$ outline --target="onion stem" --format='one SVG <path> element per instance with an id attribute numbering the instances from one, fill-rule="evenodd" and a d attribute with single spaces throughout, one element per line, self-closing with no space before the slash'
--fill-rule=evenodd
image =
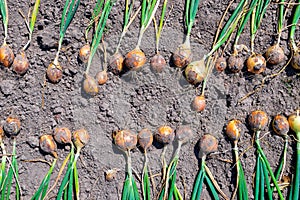
<path id="1" fill-rule="evenodd" d="M 8 25 L 9 15 L 8 11 L 7 0 L 1 0 L 0 2 L 0 6 L 2 18 L 4 29 L 4 40 L 3 45 L 6 45 L 6 40 L 8 35 L 7 33 Z"/>
<path id="2" fill-rule="evenodd" d="M 264 183 L 266 183 L 267 187 L 268 196 L 272 198 L 272 194 L 273 192 L 271 188 L 270 190 L 270 183 L 267 174 L 269 174 L 273 183 L 275 186 L 277 190 L 278 196 L 279 194 L 279 199 L 283 200 L 284 198 L 278 185 L 278 183 L 273 173 L 269 163 L 260 145 L 260 131 L 256 131 L 255 136 L 255 142 L 257 150 L 257 162 L 256 164 L 255 193 L 256 200 L 259 194 L 263 196 L 264 198 Z"/>
<path id="3" fill-rule="evenodd" d="M 55 158 L 52 163 L 50 167 L 50 168 L 45 176 L 42 181 L 38 189 L 34 194 L 31 199 L 32 200 L 38 200 L 43 199 L 46 195 L 46 194 L 50 180 L 51 175 L 54 168 L 56 164 L 57 160 L 57 158 Z"/>
<path id="4" fill-rule="evenodd" d="M 296 144 L 297 142 L 296 149 L 296 163 L 295 174 L 293 178 L 293 184 L 292 184 L 289 196 L 289 199 L 294 200 L 299 199 L 300 180 L 300 132 L 296 132 Z"/>
<path id="5" fill-rule="evenodd" d="M 141 8 L 141 6 L 139 7 L 133 15 L 131 18 L 133 6 L 134 4 L 134 0 L 130 3 L 130 1 L 131 0 L 126 0 L 125 7 L 125 12 L 123 25 L 123 29 L 120 37 L 118 43 L 117 47 L 115 51 L 115 53 L 118 53 L 121 43 L 121 42 L 123 38 L 126 34 L 129 28 L 129 27 L 132 23 L 138 14 Z M 130 8 L 129 5 L 129 3 L 130 4 Z"/>
<path id="6" fill-rule="evenodd" d="M 60 36 L 58 44 L 58 48 L 55 59 L 54 59 L 53 63 L 54 65 L 58 65 L 58 60 L 61 47 L 66 31 L 70 24 L 77 10 L 80 3 L 80 0 L 76 0 L 72 0 L 70 4 L 70 0 L 66 0 L 63 11 L 61 19 L 60 28 Z M 75 2 L 75 1 L 76 1 L 76 5 Z M 34 26 L 34 23 L 33 24 Z"/>
<path id="7" fill-rule="evenodd" d="M 148 159 L 147 152 L 145 149 L 144 156 L 144 164 L 142 174 L 142 183 L 143 199 L 146 200 L 151 200 L 151 193 L 149 177 L 148 172 Z"/>
<path id="8" fill-rule="evenodd" d="M 298 50 L 298 48 L 295 42 L 294 38 L 297 24 L 299 20 L 300 16 L 300 0 L 297 0 L 297 4 L 298 3 L 295 9 L 292 20 L 292 24 L 289 37 L 292 47 L 292 50 L 295 52 L 299 51 Z"/>
<path id="9" fill-rule="evenodd" d="M 266 1 L 259 0 L 255 0 L 253 1 L 254 3 L 252 4 L 251 2 L 250 8 L 251 9 L 253 9 L 251 14 L 251 30 L 250 28 L 251 36 L 251 44 L 250 42 L 251 50 L 252 54 L 254 54 L 254 42 L 257 31 L 260 25 L 265 13 L 268 6 L 269 6 L 270 0 L 264 0 Z M 254 6 L 252 8 L 251 5 L 253 5 Z"/>
<path id="10" fill-rule="evenodd" d="M 153 19 L 157 9 L 160 1 L 158 0 L 143 0 L 142 3 L 141 24 L 138 41 L 137 44 L 136 49 L 140 49 L 139 48 L 141 44 L 142 38 L 144 33 L 150 24 L 152 20 Z"/>
<path id="11" fill-rule="evenodd" d="M 164 19 L 167 5 L 168 1 L 169 0 L 164 0 L 162 9 L 160 18 L 159 22 L 159 26 L 158 27 L 155 19 L 154 17 L 154 25 L 156 33 L 156 52 L 158 55 L 159 51 L 159 43 L 162 30 L 164 26 Z"/>
<path id="12" fill-rule="evenodd" d="M 112 7 L 114 3 L 114 1 L 108 0 L 105 4 L 99 20 L 97 23 L 97 25 L 96 30 L 91 43 L 91 52 L 89 56 L 88 62 L 85 73 L 88 74 L 92 61 L 93 58 L 96 52 L 102 38 L 102 37 L 106 23 L 108 17 Z"/>

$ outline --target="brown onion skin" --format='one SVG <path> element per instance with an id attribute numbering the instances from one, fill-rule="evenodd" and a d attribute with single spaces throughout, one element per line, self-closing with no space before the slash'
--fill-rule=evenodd
<path id="1" fill-rule="evenodd" d="M 99 85 L 102 85 L 106 83 L 108 79 L 108 75 L 106 70 L 102 70 L 104 71 L 99 71 L 96 75 L 96 79 Z"/>
<path id="2" fill-rule="evenodd" d="M 174 65 L 179 68 L 183 68 L 187 66 L 187 65 L 191 63 L 192 59 L 192 52 L 189 44 L 184 43 L 184 44 L 179 45 L 175 52 L 174 52 L 172 56 L 172 60 Z"/>
<path id="3" fill-rule="evenodd" d="M 298 112 L 292 114 L 288 117 L 288 121 L 291 129 L 296 133 L 299 133 L 300 131 L 300 118 L 299 114 L 300 110 L 296 111 Z"/>
<path id="4" fill-rule="evenodd" d="M 24 75 L 27 71 L 29 67 L 29 62 L 24 52 L 19 53 L 21 54 L 16 55 L 16 56 L 13 62 L 12 67 L 13 71 L 20 75 Z"/>
<path id="5" fill-rule="evenodd" d="M 83 128 L 76 130 L 73 132 L 73 142 L 76 148 L 79 149 L 83 148 L 89 141 L 90 140 L 90 136 L 87 131 Z"/>
<path id="6" fill-rule="evenodd" d="M 60 144 L 71 144 L 72 140 L 72 134 L 70 130 L 68 128 L 64 127 L 58 127 L 54 129 L 53 137 L 56 142 Z"/>
<path id="7" fill-rule="evenodd" d="M 150 66 L 153 71 L 157 73 L 160 73 L 166 68 L 167 64 L 165 59 L 162 55 L 158 54 L 154 55 L 150 60 Z"/>
<path id="8" fill-rule="evenodd" d="M 163 125 L 165 126 L 160 126 L 158 129 L 157 133 L 155 135 L 155 139 L 160 143 L 164 145 L 166 145 L 172 143 L 175 137 L 175 134 L 173 129 L 169 126 Z"/>
<path id="9" fill-rule="evenodd" d="M 216 152 L 218 148 L 218 140 L 213 136 L 209 134 L 204 134 L 200 140 L 199 145 L 200 152 L 199 153 L 199 157 L 201 158 L 206 155 L 213 152 Z"/>
<path id="10" fill-rule="evenodd" d="M 193 132 L 189 125 L 182 125 L 184 126 L 179 126 L 176 130 L 176 139 L 183 144 L 187 143 L 192 137 L 193 136 Z"/>
<path id="11" fill-rule="evenodd" d="M 272 129 L 273 127 L 274 132 L 280 136 L 286 136 L 289 131 L 289 123 L 286 117 L 282 115 L 276 115 L 273 120 L 272 125 Z"/>
<path id="12" fill-rule="evenodd" d="M 258 110 L 251 112 L 248 118 L 248 122 L 251 129 L 251 130 L 255 131 L 259 131 L 263 129 L 267 126 L 268 122 L 268 118 L 267 114 L 264 111 Z"/>
<path id="13" fill-rule="evenodd" d="M 215 69 L 219 72 L 221 72 L 225 70 L 227 66 L 227 64 L 226 59 L 222 56 L 223 57 L 219 57 L 216 61 L 215 65 Z"/>
<path id="14" fill-rule="evenodd" d="M 9 116 L 8 118 L 7 116 L 6 122 L 4 124 L 3 129 L 5 132 L 7 134 L 13 137 L 17 136 L 20 131 L 21 127 L 21 123 L 18 117 L 14 116 Z"/>
<path id="15" fill-rule="evenodd" d="M 116 131 L 113 135 L 114 142 L 117 147 L 123 151 L 129 151 L 136 147 L 137 143 L 137 134 L 136 134 L 129 130 L 118 130 L 120 131 Z"/>
<path id="16" fill-rule="evenodd" d="M 240 72 L 243 68 L 244 64 L 244 61 L 242 57 L 234 56 L 236 55 L 232 55 L 228 58 L 227 65 L 228 63 L 228 68 L 232 73 L 236 73 Z"/>
<path id="17" fill-rule="evenodd" d="M 266 67 L 266 61 L 264 57 L 260 54 L 253 54 L 255 55 L 251 55 L 247 60 L 247 62 L 246 64 L 248 69 L 248 73 L 249 72 L 256 74 L 259 74 L 265 71 Z"/>
<path id="18" fill-rule="evenodd" d="M 275 65 L 279 64 L 283 62 L 285 57 L 284 51 L 279 45 L 275 44 L 276 45 L 271 46 L 267 49 L 265 54 L 266 58 L 266 61 L 270 64 Z"/>
<path id="19" fill-rule="evenodd" d="M 185 74 L 187 81 L 191 84 L 196 85 L 202 82 L 207 75 L 207 73 L 205 65 L 203 58 L 202 60 L 196 61 L 193 62 L 188 65 L 185 69 Z"/>
<path id="20" fill-rule="evenodd" d="M 4 135 L 4 131 L 1 125 L 0 128 L 0 144 L 2 142 Z"/>
<path id="21" fill-rule="evenodd" d="M 238 120 L 235 119 L 230 121 L 229 122 L 226 127 L 226 134 L 230 139 L 234 141 L 238 141 L 241 136 L 241 135 L 243 132 L 242 122 Z"/>
<path id="22" fill-rule="evenodd" d="M 110 59 L 108 67 L 108 69 L 116 75 L 118 75 L 122 72 L 124 64 L 124 59 L 123 55 L 119 53 L 115 53 Z"/>
<path id="23" fill-rule="evenodd" d="M 141 148 L 145 151 L 152 145 L 153 141 L 153 135 L 151 131 L 149 129 L 145 128 L 146 129 L 142 129 L 138 134 L 138 142 Z"/>
<path id="24" fill-rule="evenodd" d="M 1 64 L 5 67 L 9 67 L 11 66 L 13 62 L 15 57 L 13 52 L 11 48 L 6 44 L 5 44 L 0 47 L 0 64 Z"/>
<path id="25" fill-rule="evenodd" d="M 195 97 L 192 102 L 191 106 L 194 111 L 199 112 L 203 111 L 205 109 L 206 105 L 206 101 L 204 96 L 202 95 L 198 95 L 200 96 L 195 96 Z"/>
<path id="26" fill-rule="evenodd" d="M 300 56 L 299 52 L 296 52 L 293 56 L 291 62 L 292 67 L 296 70 L 300 70 Z"/>
<path id="27" fill-rule="evenodd" d="M 93 96 L 97 95 L 99 91 L 97 82 L 96 81 L 94 78 L 86 74 L 85 77 L 84 81 L 83 82 L 83 89 L 85 92 L 85 93 L 90 95 Z"/>
<path id="28" fill-rule="evenodd" d="M 44 134 L 46 135 L 42 135 L 39 140 L 40 149 L 45 152 L 51 154 L 56 158 L 58 157 L 56 152 L 57 150 L 57 146 L 54 140 L 52 135 L 50 135 Z"/>
<path id="29" fill-rule="evenodd" d="M 85 45 L 81 47 L 79 51 L 79 55 L 78 55 L 80 60 L 84 63 L 87 63 L 90 55 L 90 46 L 89 44 L 85 44 Z"/>
<path id="30" fill-rule="evenodd" d="M 46 73 L 49 80 L 53 83 L 57 83 L 61 80 L 63 73 L 62 68 L 58 62 L 58 64 L 54 64 L 52 61 L 48 67 Z"/>
<path id="31" fill-rule="evenodd" d="M 129 70 L 133 70 L 135 71 L 141 68 L 146 62 L 146 57 L 143 51 L 142 51 L 138 48 L 136 48 L 128 53 L 125 57 L 125 62 L 124 60 L 125 65 Z"/>

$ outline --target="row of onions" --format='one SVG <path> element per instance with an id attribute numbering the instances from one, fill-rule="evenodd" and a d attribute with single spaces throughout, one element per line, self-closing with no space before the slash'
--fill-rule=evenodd
<path id="1" fill-rule="evenodd" d="M 228 17 L 228 11 L 232 6 L 233 1 L 230 2 L 220 21 L 218 30 L 215 35 L 215 40 L 210 51 L 200 60 L 192 62 L 192 52 L 190 44 L 190 37 L 191 33 L 200 3 L 200 0 L 185 0 L 185 13 L 184 18 L 186 30 L 186 36 L 183 44 L 179 45 L 172 56 L 172 63 L 177 67 L 184 70 L 187 81 L 197 87 L 202 83 L 202 93 L 196 98 L 205 101 L 204 94 L 207 81 L 214 65 L 218 71 L 224 71 L 228 64 L 229 71 L 236 73 L 241 71 L 244 66 L 244 59 L 238 54 L 244 50 L 249 51 L 246 44 L 239 44 L 239 39 L 243 32 L 247 24 L 250 24 L 250 55 L 246 62 L 247 70 L 252 73 L 257 74 L 264 72 L 266 68 L 266 64 L 275 65 L 282 63 L 285 59 L 285 54 L 283 50 L 280 46 L 282 32 L 289 29 L 290 30 L 289 39 L 291 43 L 292 57 L 291 64 L 295 69 L 299 69 L 299 51 L 295 39 L 296 24 L 298 23 L 300 15 L 299 1 L 297 0 L 294 6 L 291 24 L 284 26 L 285 18 L 285 14 L 289 9 L 291 3 L 281 0 L 278 4 L 278 12 L 277 29 L 278 35 L 277 42 L 267 50 L 264 55 L 255 52 L 255 39 L 261 23 L 271 1 L 247 0 L 243 0 L 239 1 L 233 13 Z M 82 62 L 86 64 L 86 69 L 84 75 L 83 90 L 90 95 L 96 95 L 99 91 L 98 86 L 106 83 L 108 78 L 107 71 L 108 69 L 115 74 L 121 74 L 129 70 L 134 71 L 139 70 L 147 61 L 145 54 L 142 50 L 141 44 L 143 35 L 153 20 L 156 33 L 156 54 L 150 61 L 151 68 L 156 72 L 161 72 L 166 67 L 167 63 L 164 57 L 159 54 L 159 44 L 160 38 L 164 25 L 168 2 L 167 0 L 162 1 L 162 7 L 160 16 L 157 21 L 155 15 L 160 3 L 158 0 L 140 0 L 141 6 L 134 9 L 135 0 L 126 0 L 125 3 L 123 27 L 118 44 L 114 53 L 107 62 L 106 48 L 103 41 L 104 59 L 104 63 L 100 64 L 100 70 L 94 78 L 89 73 L 93 58 L 101 42 L 107 19 L 114 4 L 114 1 L 108 0 L 97 0 L 92 15 L 85 32 L 86 44 L 79 50 L 79 57 Z M 13 69 L 19 74 L 23 74 L 27 71 L 29 64 L 24 51 L 29 47 L 37 16 L 40 1 L 36 0 L 30 19 L 30 22 L 23 16 L 29 31 L 29 40 L 15 60 L 13 52 L 6 43 L 8 20 L 8 12 L 6 0 L 1 0 L 1 12 L 5 35 L 3 44 L 0 50 L 0 60 L 1 64 L 7 67 L 13 64 Z M 61 80 L 63 73 L 63 69 L 59 62 L 59 55 L 62 47 L 62 43 L 67 30 L 73 19 L 80 4 L 80 0 L 66 0 L 61 19 L 58 49 L 54 61 L 50 63 L 47 69 L 47 77 L 51 82 L 56 83 Z M 140 30 L 136 47 L 124 57 L 120 52 L 121 43 L 132 23 L 138 14 L 140 14 Z M 233 44 L 233 52 L 227 61 L 223 56 L 232 37 L 235 37 Z M 196 105 L 195 111 L 201 111 Z M 88 36 L 91 36 L 90 43 Z M 228 20 L 224 23 L 226 17 Z"/>
<path id="2" fill-rule="evenodd" d="M 187 125 L 179 126 L 175 131 L 169 126 L 165 125 L 160 127 L 153 133 L 148 129 L 143 129 L 137 134 L 129 130 L 122 130 L 116 131 L 113 135 L 113 140 L 115 145 L 124 152 L 126 159 L 126 177 L 123 184 L 122 199 L 140 199 L 140 193 L 132 171 L 132 165 L 131 150 L 140 146 L 145 156 L 143 169 L 141 175 L 141 189 L 142 199 L 183 199 L 183 196 L 176 184 L 177 168 L 180 152 L 182 145 L 187 144 L 191 138 L 195 135 L 193 130 Z M 284 138 L 284 149 L 278 165 L 274 173 L 260 143 L 262 139 L 260 134 L 265 129 L 269 122 L 269 118 L 265 112 L 261 110 L 255 110 L 248 115 L 248 125 L 254 135 L 254 142 L 257 157 L 253 182 L 253 187 L 254 199 L 299 199 L 299 153 L 300 115 L 299 110 L 287 118 L 283 115 L 276 115 L 273 119 L 271 123 L 274 133 Z M 191 195 L 191 199 L 201 199 L 201 195 L 203 188 L 203 184 L 206 183 L 211 195 L 212 199 L 237 199 L 243 200 L 249 198 L 247 183 L 243 168 L 242 162 L 238 146 L 238 142 L 245 132 L 245 126 L 239 119 L 234 119 L 229 121 L 226 127 L 225 134 L 233 143 L 233 152 L 234 158 L 233 165 L 236 172 L 235 183 L 235 188 L 230 198 L 221 190 L 211 171 L 206 164 L 207 155 L 214 152 L 218 151 L 218 140 L 212 134 L 204 134 L 200 139 L 197 145 L 198 152 L 196 153 L 199 159 L 199 170 L 195 180 Z M 288 133 L 290 129 L 296 133 L 296 163 L 293 178 L 290 183 L 281 182 L 284 178 L 288 143 Z M 161 180 L 157 187 L 153 177 L 147 155 L 148 148 L 151 147 L 154 139 L 163 145 L 163 149 L 161 155 Z M 166 161 L 165 154 L 167 148 L 171 143 L 175 149 L 173 154 L 168 163 Z M 282 191 L 290 184 L 286 198 L 284 198 Z M 138 172 L 134 175 L 138 176 Z"/>
<path id="3" fill-rule="evenodd" d="M 46 199 L 57 184 L 63 172 L 65 173 L 58 190 L 57 194 L 55 195 L 57 200 L 64 199 L 79 199 L 80 190 L 79 183 L 79 178 L 76 164 L 79 157 L 81 149 L 88 143 L 90 137 L 85 129 L 80 129 L 76 130 L 72 133 L 67 127 L 59 127 L 54 130 L 53 134 L 45 134 L 40 137 L 40 149 L 47 154 L 51 154 L 54 158 L 52 162 L 42 161 L 50 165 L 49 169 L 38 188 L 31 198 L 31 200 L 39 200 Z M 15 199 L 17 200 L 22 198 L 21 181 L 19 181 L 19 173 L 18 169 L 16 145 L 16 138 L 21 129 L 21 123 L 17 116 L 11 115 L 6 120 L 3 126 L 0 127 L 0 143 L 2 154 L 1 158 L 0 181 L 0 191 L 1 199 L 6 200 L 11 199 Z M 57 144 L 64 145 L 70 145 L 71 147 L 70 153 L 65 158 L 61 166 L 55 182 L 52 187 L 48 189 L 52 173 L 55 168 L 57 161 L 59 157 L 57 153 Z M 4 140 L 5 135 L 14 141 L 12 151 L 10 154 L 7 152 Z M 39 162 L 42 160 L 36 159 L 38 160 L 29 160 L 29 162 Z M 67 164 L 67 169 L 64 171 L 64 170 Z M 12 189 L 13 185 L 15 189 Z"/>

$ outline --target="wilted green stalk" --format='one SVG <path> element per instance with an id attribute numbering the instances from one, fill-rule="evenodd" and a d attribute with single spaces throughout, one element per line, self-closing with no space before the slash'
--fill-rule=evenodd
<path id="1" fill-rule="evenodd" d="M 114 3 L 114 1 L 108 0 L 105 4 L 103 10 L 99 19 L 97 22 L 96 30 L 95 31 L 91 44 L 91 52 L 89 56 L 88 62 L 85 73 L 88 74 L 92 61 L 93 58 L 96 52 L 102 38 L 103 33 L 106 23 L 108 17 L 112 7 Z M 98 14 L 98 16 L 100 12 L 98 13 L 99 10 L 96 10 Z M 96 9 L 100 9 L 102 7 L 100 7 Z"/>
<path id="2" fill-rule="evenodd" d="M 299 199 L 300 181 L 300 110 L 297 110 L 295 114 L 290 115 L 288 120 L 291 128 L 296 134 L 296 163 L 294 176 L 293 178 L 289 195 L 289 200 L 295 200 Z"/>
<path id="3" fill-rule="evenodd" d="M 159 200 L 168 199 L 183 199 L 178 189 L 177 190 L 176 182 L 177 166 L 179 158 L 180 148 L 181 150 L 182 143 L 180 140 L 178 143 L 178 146 L 170 163 L 167 168 L 166 177 L 165 181 L 164 186 L 161 191 L 159 196 Z"/>
<path id="4" fill-rule="evenodd" d="M 74 155 L 74 146 L 72 143 L 71 150 L 71 154 L 69 163 L 67 167 L 67 169 L 58 191 L 56 199 L 59 200 L 61 199 L 63 195 L 67 197 L 66 199 L 70 200 L 73 199 L 73 191 L 74 191 L 76 199 L 79 199 L 79 186 L 78 177 L 77 168 L 76 164 L 80 154 L 80 150 L 82 149 L 78 148 L 77 147 L 76 152 Z"/>
<path id="5" fill-rule="evenodd" d="M 30 44 L 32 39 L 32 35 L 34 28 L 35 23 L 37 18 L 37 15 L 39 10 L 40 0 L 36 0 L 34 5 L 30 20 L 30 23 L 28 23 L 28 21 L 21 11 L 19 11 L 20 13 L 23 17 L 25 21 L 27 28 L 29 32 L 29 38 L 27 42 L 23 48 L 21 49 L 24 51 L 28 48 Z M 28 17 L 29 17 L 30 12 L 29 10 Z"/>
<path id="6" fill-rule="evenodd" d="M 148 158 L 146 150 L 144 153 L 144 163 L 142 175 L 142 182 L 143 198 L 145 200 L 151 200 L 151 189 L 148 171 Z"/>
<path id="7" fill-rule="evenodd" d="M 16 183 L 15 192 L 15 199 L 18 200 L 20 199 L 21 195 L 20 185 L 19 182 L 18 178 L 19 178 L 18 170 L 18 166 L 16 156 L 16 139 L 14 136 L 13 143 L 13 147 L 11 163 L 9 164 L 11 164 L 8 170 L 7 174 L 4 179 L 2 184 L 1 199 L 4 200 L 9 200 L 11 199 L 10 196 L 12 184 L 13 177 L 15 177 L 15 185 Z"/>
<path id="8" fill-rule="evenodd" d="M 251 30 L 250 28 L 251 36 L 251 52 L 254 53 L 254 42 L 256 34 L 257 31 L 260 25 L 265 13 L 268 6 L 269 6 L 270 0 L 264 0 L 266 1 L 258 0 L 254 0 L 253 3 L 254 8 L 253 6 L 252 8 L 250 4 L 250 9 L 253 9 L 251 14 Z"/>
<path id="9" fill-rule="evenodd" d="M 292 20 L 292 24 L 290 32 L 289 39 L 291 43 L 292 47 L 292 49 L 294 52 L 298 52 L 298 48 L 296 44 L 294 39 L 295 35 L 295 33 L 298 21 L 299 21 L 300 15 L 300 0 L 295 1 L 298 3 L 295 10 Z"/>
<path id="10" fill-rule="evenodd" d="M 6 45 L 7 34 L 8 24 L 9 17 L 8 13 L 7 0 L 0 0 L 0 6 L 2 18 L 4 29 L 4 40 L 3 45 Z"/>
<path id="11" fill-rule="evenodd" d="M 280 0 L 279 7 L 278 15 L 277 28 L 278 35 L 277 44 L 281 43 L 280 42 L 282 31 L 283 27 L 284 13 L 284 6 L 285 0 Z"/>
<path id="12" fill-rule="evenodd" d="M 213 199 L 218 200 L 219 200 L 219 198 L 217 190 L 213 182 L 213 180 L 211 180 L 210 175 L 209 177 L 206 171 L 206 164 L 205 162 L 206 156 L 203 156 L 201 159 L 201 163 L 199 171 L 195 181 L 193 189 L 192 194 L 191 200 L 199 200 L 201 196 L 203 184 L 205 180 L 206 182 L 208 187 L 213 197 Z"/>
<path id="13" fill-rule="evenodd" d="M 159 43 L 162 30 L 164 26 L 164 22 L 165 14 L 167 6 L 168 0 L 164 0 L 163 6 L 162 9 L 160 18 L 159 22 L 159 26 L 157 26 L 155 18 L 154 20 L 155 24 L 154 22 L 156 33 L 156 52 L 158 55 L 159 51 Z"/>
<path id="14" fill-rule="evenodd" d="M 186 40 L 184 41 L 189 43 L 191 30 L 194 23 L 195 19 L 198 9 L 198 7 L 200 0 L 186 0 L 185 7 L 185 22 L 187 30 Z"/>
<path id="15" fill-rule="evenodd" d="M 77 10 L 80 3 L 80 0 L 70 0 L 66 0 L 63 11 L 60 26 L 60 36 L 58 44 L 58 48 L 56 56 L 53 62 L 56 65 L 58 65 L 58 61 L 60 50 L 61 52 L 61 47 L 66 31 L 70 24 Z M 76 1 L 76 3 L 74 2 Z"/>
<path id="16" fill-rule="evenodd" d="M 47 191 L 50 181 L 51 175 L 55 166 L 56 166 L 57 158 L 55 158 L 54 161 L 53 161 L 51 166 L 47 173 L 43 179 L 38 189 L 32 197 L 31 200 L 43 200 L 45 197 L 47 193 Z"/>
<path id="17" fill-rule="evenodd" d="M 136 49 L 139 49 L 142 39 L 144 33 L 150 24 L 155 14 L 158 7 L 160 1 L 158 0 L 143 0 L 142 3 L 141 22 L 139 36 L 137 44 Z"/>
<path id="18" fill-rule="evenodd" d="M 270 175 L 272 181 L 275 186 L 280 199 L 283 200 L 284 198 L 278 185 L 278 183 L 273 173 L 269 163 L 260 145 L 260 131 L 256 131 L 255 136 L 255 142 L 257 150 L 257 161 L 256 165 L 255 186 L 255 199 L 264 199 L 265 195 L 265 183 L 267 187 L 267 193 L 268 199 L 273 199 L 272 195 L 273 191 L 272 191 L 270 182 L 268 174 Z"/>
<path id="19" fill-rule="evenodd" d="M 134 200 L 138 200 L 140 199 L 138 191 L 135 180 L 132 174 L 131 161 L 131 159 L 130 150 L 129 150 L 125 152 L 126 156 L 127 166 L 127 171 L 126 178 L 124 182 L 122 194 L 122 200 L 126 200 L 130 199 Z"/>
<path id="20" fill-rule="evenodd" d="M 134 2 L 136 1 L 132 0 L 126 0 L 125 5 L 125 12 L 124 16 L 123 27 L 121 35 L 119 39 L 117 47 L 115 51 L 115 53 L 118 53 L 121 43 L 122 39 L 123 39 L 127 32 L 129 27 L 134 20 L 137 15 L 139 12 L 141 8 L 140 6 L 134 14 L 133 15 L 133 10 Z"/>
<path id="21" fill-rule="evenodd" d="M 0 136 L 0 142 L 2 153 L 3 154 L 1 160 L 2 160 L 1 165 L 0 180 L 0 190 L 1 192 L 4 186 L 3 185 L 3 184 L 6 177 L 6 158 L 7 160 L 6 150 L 5 146 L 2 140 L 2 136 Z"/>

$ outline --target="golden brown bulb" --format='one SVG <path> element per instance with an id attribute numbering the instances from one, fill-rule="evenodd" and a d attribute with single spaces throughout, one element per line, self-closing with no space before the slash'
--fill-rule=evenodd
<path id="1" fill-rule="evenodd" d="M 204 59 L 203 59 L 199 61 L 195 61 L 191 63 L 186 67 L 185 71 L 185 75 L 188 82 L 194 85 L 196 85 L 202 82 L 207 75 L 207 73 L 205 65 Z"/>
<path id="2" fill-rule="evenodd" d="M 284 51 L 280 46 L 276 44 L 277 45 L 270 46 L 267 50 L 265 54 L 267 62 L 273 65 L 275 65 L 279 64 L 283 62 L 285 57 L 284 52 Z"/>
<path id="3" fill-rule="evenodd" d="M 71 144 L 72 140 L 72 136 L 71 132 L 68 128 L 64 127 L 58 127 L 54 129 L 54 131 L 53 136 L 56 142 L 60 144 Z"/>
<path id="4" fill-rule="evenodd" d="M 289 130 L 289 123 L 286 117 L 282 115 L 276 115 L 273 120 L 272 125 L 273 129 L 275 133 L 281 136 L 286 136 Z"/>
<path id="5" fill-rule="evenodd" d="M 20 75 L 22 75 L 26 73 L 29 67 L 29 62 L 24 52 L 22 52 L 16 56 L 13 62 L 12 67 L 13 71 Z"/>
<path id="6" fill-rule="evenodd" d="M 213 152 L 216 152 L 218 148 L 218 140 L 213 136 L 209 134 L 205 134 L 207 135 L 203 135 L 201 139 L 200 138 L 199 147 L 200 151 L 199 156 L 201 158 L 206 155 Z"/>
<path id="7" fill-rule="evenodd" d="M 247 62 L 246 64 L 248 69 L 248 73 L 249 72 L 256 74 L 259 74 L 265 71 L 266 67 L 266 61 L 264 57 L 260 54 L 253 54 L 255 55 L 251 55 L 247 60 Z"/>
<path id="8" fill-rule="evenodd" d="M 267 126 L 268 122 L 268 118 L 267 114 L 263 111 L 259 110 L 255 110 L 257 111 L 252 111 L 248 118 L 249 125 L 251 129 L 251 130 L 255 131 L 259 131 L 263 129 Z"/>
<path id="9" fill-rule="evenodd" d="M 120 149 L 124 151 L 129 151 L 134 148 L 136 147 L 137 143 L 137 134 L 134 133 L 129 130 L 118 130 L 120 131 L 116 131 L 113 136 L 114 142 L 115 145 Z"/>
<path id="10" fill-rule="evenodd" d="M 244 61 L 242 57 L 234 56 L 236 55 L 231 55 L 228 59 L 228 68 L 231 72 L 236 73 L 240 72 L 242 69 L 244 65 Z"/>
<path id="11" fill-rule="evenodd" d="M 216 61 L 215 65 L 215 69 L 219 72 L 221 72 L 225 70 L 227 66 L 227 64 L 226 59 L 222 56 L 223 57 L 219 57 Z"/>
<path id="12" fill-rule="evenodd" d="M 192 102 L 191 106 L 194 111 L 199 112 L 203 111 L 205 109 L 206 105 L 206 101 L 204 96 L 202 95 L 198 95 L 200 96 L 195 96 L 195 97 Z"/>
<path id="13" fill-rule="evenodd" d="M 178 46 L 178 47 L 175 52 L 174 52 L 172 56 L 172 60 L 175 66 L 179 68 L 183 68 L 189 64 L 191 63 L 192 59 L 192 53 L 191 48 L 189 43 L 185 43 Z"/>
<path id="14" fill-rule="evenodd" d="M 94 96 L 99 93 L 98 85 L 95 79 L 92 77 L 86 74 L 85 77 L 84 81 L 83 82 L 83 89 L 85 92 L 86 93 L 90 95 Z"/>
<path id="15" fill-rule="evenodd" d="M 164 125 L 164 126 L 159 127 L 157 133 L 155 134 L 155 138 L 156 140 L 164 145 L 166 145 L 172 143 L 175 137 L 175 134 L 173 129 L 169 126 Z"/>
<path id="16" fill-rule="evenodd" d="M 13 137 L 18 135 L 19 132 L 21 128 L 21 123 L 19 119 L 15 116 L 10 116 L 6 119 L 6 123 L 5 121 L 3 128 L 5 132 L 9 135 Z"/>
<path id="17" fill-rule="evenodd" d="M 136 48 L 128 53 L 125 57 L 125 65 L 129 70 L 133 70 L 135 71 L 141 68 L 146 62 L 146 57 L 143 51 L 142 51 L 138 48 Z"/>
<path id="18" fill-rule="evenodd" d="M 116 75 L 120 74 L 122 72 L 124 64 L 124 59 L 123 55 L 119 53 L 115 53 L 111 58 L 109 62 L 109 63 L 108 67 L 110 71 L 114 73 Z"/>
<path id="19" fill-rule="evenodd" d="M 4 135 L 4 131 L 2 127 L 0 125 L 0 144 L 2 142 Z"/>
<path id="20" fill-rule="evenodd" d="M 300 118 L 299 114 L 300 110 L 297 110 L 297 112 L 290 115 L 288 119 L 289 124 L 291 129 L 296 133 L 299 133 L 300 131 Z"/>
<path id="21" fill-rule="evenodd" d="M 85 45 L 81 47 L 79 51 L 79 55 L 78 55 L 80 60 L 84 63 L 87 63 L 90 55 L 90 46 L 89 44 L 85 44 Z"/>
<path id="22" fill-rule="evenodd" d="M 193 136 L 193 132 L 191 128 L 187 125 L 183 125 L 185 126 L 179 126 L 176 130 L 176 136 L 177 140 L 183 144 L 188 142 L 192 137 Z"/>
<path id="23" fill-rule="evenodd" d="M 291 63 L 292 67 L 297 70 L 300 70 L 300 56 L 299 52 L 295 52 L 295 53 L 292 58 Z"/>
<path id="24" fill-rule="evenodd" d="M 61 80 L 63 73 L 62 68 L 58 62 L 57 61 L 57 65 L 56 63 L 55 65 L 53 61 L 48 67 L 46 73 L 49 80 L 53 83 L 57 83 Z"/>
<path id="25" fill-rule="evenodd" d="M 73 142 L 76 148 L 79 149 L 83 148 L 89 141 L 90 137 L 90 136 L 86 130 L 82 128 L 82 129 L 75 130 L 73 133 Z"/>
<path id="26" fill-rule="evenodd" d="M 241 121 L 235 119 L 233 120 L 232 120 L 227 124 L 226 129 L 226 134 L 230 139 L 234 141 L 238 141 L 241 136 L 242 133 L 243 135 L 243 126 Z"/>
<path id="27" fill-rule="evenodd" d="M 138 142 L 142 149 L 145 151 L 152 145 L 153 141 L 153 136 L 152 132 L 148 129 L 144 128 L 146 129 L 142 129 L 138 134 Z"/>
<path id="28" fill-rule="evenodd" d="M 150 61 L 150 66 L 153 71 L 157 73 L 160 73 L 161 72 L 166 68 L 167 64 L 165 59 L 162 55 L 158 54 L 157 54 L 151 58 Z"/>
<path id="29" fill-rule="evenodd" d="M 44 134 L 46 135 L 42 135 L 39 140 L 40 149 L 45 152 L 51 154 L 56 158 L 57 158 L 57 152 L 56 154 L 57 149 L 57 146 L 54 140 L 52 135 Z"/>
<path id="30" fill-rule="evenodd" d="M 13 52 L 11 48 L 6 44 L 5 44 L 0 47 L 0 63 L 5 67 L 9 67 L 11 66 L 13 62 L 15 57 Z"/>
<path id="31" fill-rule="evenodd" d="M 104 71 L 99 71 L 96 75 L 96 79 L 99 85 L 102 85 L 106 83 L 108 79 L 108 74 L 106 70 L 102 70 Z"/>

